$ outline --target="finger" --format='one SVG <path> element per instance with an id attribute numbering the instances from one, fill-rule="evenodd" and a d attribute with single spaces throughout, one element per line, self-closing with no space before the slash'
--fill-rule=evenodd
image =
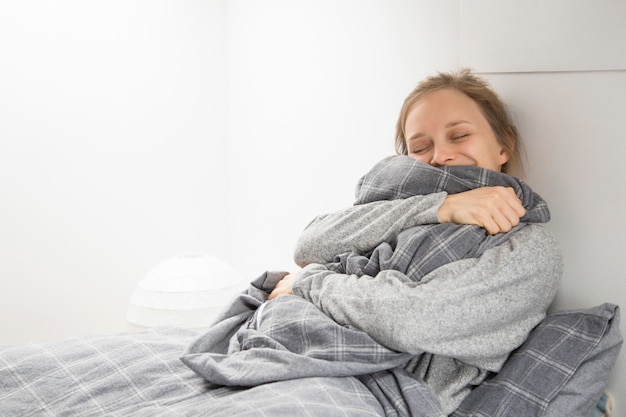
<path id="1" fill-rule="evenodd" d="M 520 218 L 524 216 L 526 212 L 521 200 L 519 198 L 515 193 L 514 188 L 510 187 L 505 190 L 507 190 L 507 199 L 508 204 L 514 211 L 516 216 Z"/>
<path id="2" fill-rule="evenodd" d="M 499 214 L 504 218 L 497 222 L 501 225 L 505 224 L 508 225 L 507 230 L 502 231 L 509 231 L 513 227 L 517 226 L 520 221 L 520 217 L 514 207 L 508 206 L 504 206 Z"/>
<path id="3" fill-rule="evenodd" d="M 482 223 L 482 227 L 486 230 L 489 235 L 493 235 L 499 233 L 500 231 L 500 227 L 495 220 L 491 217 L 487 217 Z"/>
<path id="4" fill-rule="evenodd" d="M 494 201 L 491 209 L 495 219 L 498 224 L 501 225 L 510 230 L 508 226 L 503 223 L 503 220 L 500 216 L 501 213 L 506 219 L 506 223 L 510 223 L 511 228 L 519 223 L 519 219 L 525 214 L 525 210 L 520 199 L 516 195 L 513 188 L 505 188 L 501 187 L 496 189 L 498 193 L 498 198 Z"/>
<path id="5" fill-rule="evenodd" d="M 506 233 L 512 229 L 513 225 L 510 219 L 505 216 L 502 212 L 496 212 L 493 216 L 493 223 L 497 225 L 497 231 L 491 234 L 500 233 Z M 517 221 L 516 217 L 513 218 Z"/>

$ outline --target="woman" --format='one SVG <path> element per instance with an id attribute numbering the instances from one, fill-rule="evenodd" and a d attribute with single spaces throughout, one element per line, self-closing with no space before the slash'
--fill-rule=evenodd
<path id="1" fill-rule="evenodd" d="M 362 277 L 337 273 L 321 265 L 332 261 L 335 256 L 348 251 L 369 252 L 382 242 L 393 240 L 402 230 L 423 224 L 448 223 L 479 225 L 491 235 L 511 231 L 526 211 L 512 189 L 501 187 L 484 187 L 449 195 L 444 192 L 365 204 L 316 218 L 305 230 L 297 243 L 294 260 L 304 269 L 288 275 L 277 285 L 270 298 L 294 294 L 309 300 L 335 321 L 361 329 L 385 346 L 403 352 L 429 352 L 408 364 L 406 369 L 432 388 L 449 415 L 473 387 L 482 382 L 489 372 L 498 372 L 510 352 L 522 343 L 531 329 L 541 321 L 554 297 L 562 271 L 562 257 L 556 240 L 544 227 L 530 223 L 518 230 L 505 242 L 484 252 L 480 257 L 453 262 L 432 271 L 418 285 L 397 271 L 383 270 L 374 277 Z M 517 131 L 498 96 L 481 80 L 466 70 L 456 74 L 441 74 L 425 79 L 405 100 L 397 123 L 396 146 L 399 153 L 434 166 L 470 165 L 511 175 L 520 172 L 520 147 Z"/>

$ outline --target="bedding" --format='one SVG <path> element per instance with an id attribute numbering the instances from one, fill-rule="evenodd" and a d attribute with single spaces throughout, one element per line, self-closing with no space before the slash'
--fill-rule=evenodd
<path id="1" fill-rule="evenodd" d="M 395 416 L 442 417 L 450 414 L 434 390 L 414 372 L 416 365 L 432 373 L 439 359 L 429 352 L 404 352 L 389 348 L 354 326 L 337 323 L 310 302 L 298 296 L 283 297 L 267 302 L 267 296 L 286 273 L 267 271 L 251 282 L 247 289 L 237 296 L 208 331 L 201 333 L 179 329 L 162 329 L 118 335 L 78 337 L 54 342 L 0 347 L 0 416 L 80 415 L 143 416 L 284 416 Z M 577 403 L 591 416 L 621 344 L 617 306 L 607 304 L 588 311 L 560 313 L 547 317 L 526 337 L 526 342 L 509 357 L 499 373 L 483 371 L 473 377 L 474 390 L 466 396 L 453 417 L 482 416 L 558 416 L 572 402 L 567 399 L 575 391 L 586 399 Z M 324 267 L 355 274 L 397 268 L 406 272 L 417 285 L 429 272 L 460 259 L 476 257 L 528 226 L 522 224 L 510 233 L 491 237 L 475 226 L 449 226 L 456 231 L 446 235 L 437 224 L 411 228 L 399 234 L 394 242 L 386 242 L 369 253 L 346 252 Z M 422 192 L 431 193 L 424 185 L 449 192 L 486 185 L 513 186 L 528 211 L 524 222 L 546 222 L 550 216 L 544 201 L 522 183 L 507 176 L 466 167 L 452 167 L 441 170 L 395 157 L 378 164 L 360 183 L 358 205 L 370 199 L 400 198 Z M 592 389 L 581 387 L 593 380 Z"/>
<path id="2" fill-rule="evenodd" d="M 189 366 L 212 383 L 235 386 L 251 386 L 276 380 L 316 376 L 345 376 L 366 374 L 394 368 L 410 361 L 416 354 L 396 352 L 381 345 L 364 332 L 350 326 L 339 325 L 310 303 L 299 297 L 281 298 L 265 303 L 267 296 L 285 273 L 266 273 L 252 282 L 247 292 L 236 299 L 220 321 L 190 347 L 183 359 Z M 467 257 L 477 257 L 485 250 L 502 242 L 524 225 L 518 225 L 512 232 L 491 236 L 478 226 L 443 224 L 434 224 L 413 227 L 400 233 L 394 244 L 384 242 L 369 254 L 350 253 L 338 256 L 339 261 L 326 266 L 331 269 L 349 274 L 375 276 L 381 269 L 394 270 L 407 274 L 416 281 L 432 270 L 447 263 Z M 396 156 L 382 160 L 360 181 L 357 204 L 383 198 L 399 198 L 442 191 L 452 193 L 466 191 L 477 186 L 497 185 L 514 187 L 528 210 L 522 221 L 544 222 L 549 219 L 549 212 L 544 201 L 526 185 L 513 177 L 474 167 L 448 167 L 444 170 L 417 162 L 407 157 Z"/>
<path id="3" fill-rule="evenodd" d="M 595 415 L 596 406 L 604 410 L 606 401 L 603 393 L 623 342 L 619 327 L 619 307 L 613 304 L 607 303 L 589 309 L 559 312 L 548 316 L 533 330 L 523 345 L 513 352 L 499 373 L 493 375 L 471 392 L 452 416 L 457 417 L 469 417 L 473 416 L 496 417 L 540 416 L 544 417 L 585 416 Z"/>
<path id="4" fill-rule="evenodd" d="M 310 303 L 299 297 L 279 298 L 266 303 L 267 296 L 285 273 L 267 273 L 252 282 L 247 292 L 236 299 L 220 321 L 190 347 L 183 359 L 186 364 L 212 383 L 234 386 L 251 386 L 278 380 L 317 376 L 335 377 L 366 374 L 391 369 L 414 359 L 415 353 L 396 352 L 383 346 L 358 329 L 336 323 Z M 501 243 L 522 227 L 523 223 L 509 232 L 491 236 L 478 226 L 447 224 L 433 224 L 413 227 L 401 232 L 393 243 L 384 242 L 368 254 L 350 253 L 338 256 L 339 261 L 325 267 L 348 274 L 375 276 L 382 269 L 400 271 L 417 282 L 427 273 L 443 265 L 463 258 L 480 256 L 482 251 Z M 550 220 L 546 203 L 525 184 L 510 176 L 475 167 L 450 167 L 439 169 L 404 156 L 394 156 L 383 160 L 372 168 L 358 183 L 357 204 L 388 198 L 401 198 L 444 191 L 454 193 L 470 190 L 478 186 L 512 186 L 523 202 L 527 211 L 522 221 L 543 222 Z"/>
<path id="5" fill-rule="evenodd" d="M 59 416 L 111 416 L 115 417 L 154 416 L 213 416 L 217 417 L 244 416 L 419 416 L 444 416 L 430 390 L 397 368 L 359 377 L 313 377 L 267 383 L 251 388 L 212 386 L 178 359 L 186 347 L 201 334 L 190 329 L 158 328 L 136 333 L 84 336 L 50 342 L 0 346 L 0 417 Z M 616 305 L 605 304 L 588 310 L 556 313 L 547 317 L 530 335 L 526 343 L 513 353 L 500 374 L 494 375 L 474 390 L 452 417 L 498 417 L 595 416 L 593 404 L 606 402 L 601 392 L 619 352 L 622 340 L 619 330 L 619 309 Z M 593 381 L 592 389 L 584 389 L 581 381 Z M 538 389 L 534 384 L 543 381 Z"/>
<path id="6" fill-rule="evenodd" d="M 524 182 L 512 176 L 472 166 L 449 166 L 438 168 L 422 163 L 403 155 L 396 155 L 382 159 L 357 183 L 355 206 L 382 200 L 404 199 L 409 197 L 443 192 L 455 194 L 486 186 L 512 187 L 527 211 L 518 224 L 511 232 L 488 235 L 483 228 L 471 225 L 447 224 L 436 223 L 411 227 L 402 231 L 392 240 L 379 244 L 371 251 L 361 253 L 353 251 L 337 255 L 333 263 L 326 264 L 326 268 L 345 274 L 376 276 L 381 270 L 394 270 L 402 273 L 416 282 L 438 267 L 461 259 L 478 257 L 486 250 L 504 242 L 514 233 L 528 223 L 546 223 L 551 219 L 547 203 Z"/>
<path id="7" fill-rule="evenodd" d="M 469 384 L 478 384 L 486 375 L 487 370 L 498 370 L 511 350 L 520 344 L 533 326 L 543 318 L 560 272 L 550 266 L 556 263 L 550 258 L 546 274 L 531 278 L 516 271 L 514 276 L 523 276 L 522 285 L 514 296 L 532 292 L 523 288 L 530 285 L 533 295 L 540 284 L 545 297 L 532 302 L 532 311 L 523 307 L 523 317 L 513 327 L 509 323 L 515 315 L 511 302 L 506 304 L 508 323 L 499 327 L 497 336 L 469 337 L 456 337 L 462 357 L 446 355 L 445 350 L 455 349 L 452 344 L 437 341 L 466 333 L 467 320 L 449 320 L 451 330 L 437 339 L 431 331 L 406 350 L 395 351 L 345 322 L 339 324 L 302 299 L 264 301 L 280 277 L 263 276 L 238 300 L 226 317 L 192 346 L 184 358 L 185 362 L 210 382 L 227 385 L 246 386 L 269 382 L 268 378 L 291 379 L 306 376 L 339 376 L 364 374 L 392 369 L 403 364 L 402 368 L 427 382 L 428 386 L 437 386 L 436 394 L 446 412 L 452 412 L 467 393 Z M 429 224 L 413 227 L 402 232 L 393 243 L 384 242 L 369 254 L 351 253 L 338 265 L 331 266 L 352 276 L 366 276 L 364 280 L 376 282 L 375 272 L 380 269 L 408 274 L 415 281 L 419 281 L 423 274 L 463 258 L 480 256 L 482 252 L 500 244 L 526 226 L 520 225 L 511 232 L 489 237 L 479 226 Z M 474 167 L 452 167 L 438 169 L 406 157 L 397 156 L 381 161 L 366 175 L 359 189 L 359 200 L 367 202 L 381 197 L 381 190 L 390 190 L 389 195 L 400 198 L 442 191 L 453 193 L 469 190 L 476 186 L 497 185 L 514 187 L 525 205 L 527 211 L 524 221 L 548 221 L 549 215 L 545 202 L 522 182 L 506 175 Z M 432 291 L 422 287 L 429 295 L 428 305 L 439 305 L 443 308 L 430 308 L 424 320 L 434 324 L 443 317 L 441 311 L 448 303 L 443 300 L 451 291 Z M 477 281 L 475 290 L 481 294 L 481 303 L 485 296 L 485 285 L 504 285 L 498 278 L 497 283 L 480 284 L 486 280 Z M 390 296 L 397 300 L 399 294 L 409 291 L 409 283 L 403 284 Z M 399 327 L 404 317 L 395 315 L 394 323 L 392 327 Z M 379 314 L 364 305 L 360 310 L 366 314 Z M 430 346 L 439 345 L 433 351 L 420 342 L 431 339 Z M 370 357 L 355 353 L 370 352 L 379 360 L 373 362 Z M 407 332 L 414 332 L 419 323 L 412 321 Z M 426 309 L 426 304 L 418 303 L 415 309 Z M 472 305 L 470 314 L 476 314 L 476 306 Z M 359 265 L 361 259 L 365 260 L 365 268 Z"/>
<path id="8" fill-rule="evenodd" d="M 132 416 L 203 416 L 220 417 L 268 415 L 273 416 L 325 416 L 336 415 L 338 409 L 343 416 L 383 416 L 382 407 L 357 378 L 307 378 L 294 383 L 290 381 L 267 384 L 248 389 L 236 387 L 211 387 L 179 360 L 179 356 L 197 333 L 181 329 L 159 328 L 145 332 L 111 335 L 85 336 L 51 342 L 0 347 L 0 417 L 73 416 L 79 417 L 98 416 L 127 417 Z"/>

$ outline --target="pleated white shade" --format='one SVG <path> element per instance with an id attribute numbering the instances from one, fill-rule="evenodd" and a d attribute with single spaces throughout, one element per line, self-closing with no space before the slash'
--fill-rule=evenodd
<path id="1" fill-rule="evenodd" d="M 143 327 L 172 326 L 190 328 L 207 328 L 235 295 L 246 289 L 246 284 L 233 268 L 224 261 L 216 257 L 204 254 L 189 254 L 171 257 L 159 263 L 138 283 L 132 296 L 126 318 L 132 324 Z"/>

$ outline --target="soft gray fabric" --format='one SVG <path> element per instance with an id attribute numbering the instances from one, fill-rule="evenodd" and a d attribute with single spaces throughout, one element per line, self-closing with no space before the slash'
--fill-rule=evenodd
<path id="1" fill-rule="evenodd" d="M 395 350 L 418 353 L 425 352 L 410 371 L 434 389 L 447 411 L 452 411 L 469 391 L 469 386 L 480 383 L 488 371 L 498 371 L 509 353 L 523 342 L 529 331 L 541 321 L 556 292 L 563 266 L 561 252 L 554 236 L 546 229 L 531 223 L 504 238 L 505 242 L 486 250 L 481 256 L 448 263 L 433 270 L 418 283 L 399 271 L 384 269 L 374 276 L 338 273 L 324 265 L 310 264 L 300 272 L 293 286 L 294 293 L 311 301 L 326 314 L 339 323 L 362 329 L 380 343 Z M 411 227 L 412 223 L 430 225 L 436 218 L 435 200 L 429 200 L 430 196 L 442 197 L 438 194 L 368 203 L 317 218 L 305 231 L 295 248 L 301 259 L 328 259 L 323 249 L 327 246 L 344 253 L 350 251 L 363 254 L 385 244 L 395 245 L 397 238 L 381 232 L 386 228 Z M 410 195 L 415 175 L 404 177 L 401 168 L 399 182 L 376 173 L 371 181 L 363 179 L 360 190 L 375 190 L 381 198 L 394 198 Z M 431 175 L 440 175 L 444 184 L 458 173 L 472 170 L 475 178 L 495 176 L 515 184 L 517 180 L 476 168 L 453 167 L 443 170 L 421 165 L 407 157 L 385 159 L 381 164 L 402 166 L 406 169 L 426 170 Z M 401 210 L 410 210 L 407 199 L 431 213 L 416 219 Z M 547 209 L 539 197 L 530 192 L 521 196 L 529 208 L 537 197 L 539 211 Z M 359 216 L 369 220 L 368 208 L 376 212 L 375 227 L 367 227 Z M 400 185 L 402 193 L 384 191 L 388 184 Z M 391 210 L 386 213 L 379 204 Z M 488 184 L 483 178 L 478 185 Z"/>
<path id="2" fill-rule="evenodd" d="M 418 161 L 405 155 L 395 155 L 384 158 L 379 162 L 359 180 L 356 189 L 356 196 L 355 205 L 365 204 L 376 201 L 402 199 L 417 195 L 424 195 L 444 191 L 451 194 L 459 193 L 481 187 L 492 186 L 512 187 L 528 212 L 521 218 L 522 222 L 547 222 L 550 217 L 549 209 L 545 201 L 526 184 L 517 178 L 506 174 L 474 166 L 451 166 L 435 167 Z"/>
<path id="3" fill-rule="evenodd" d="M 365 253 L 372 250 L 378 245 L 384 242 L 392 241 L 401 231 L 418 225 L 439 223 L 437 213 L 447 194 L 445 191 L 433 194 L 413 196 L 405 199 L 385 200 L 352 206 L 346 209 L 318 216 L 301 232 L 294 249 L 294 260 L 298 266 L 303 266 L 313 263 L 327 264 L 334 261 L 337 255 L 354 250 L 359 253 Z"/>
<path id="4" fill-rule="evenodd" d="M 562 269 L 561 255 L 553 236 L 544 228 L 538 225 L 530 224 L 518 231 L 505 243 L 486 251 L 480 258 L 460 260 L 443 266 L 428 274 L 418 285 L 397 271 L 383 271 L 375 277 L 358 277 L 354 275 L 337 274 L 321 265 L 309 265 L 303 269 L 293 288 L 294 292 L 303 295 L 338 323 L 357 327 L 365 331 L 376 341 L 395 350 L 409 352 L 430 352 L 420 357 L 420 363 L 415 368 L 416 377 L 424 380 L 436 393 L 445 412 L 451 413 L 469 392 L 470 387 L 479 384 L 489 371 L 498 372 L 510 352 L 522 344 L 528 334 L 543 318 L 556 293 Z"/>
<path id="5" fill-rule="evenodd" d="M 161 417 L 178 416 L 243 417 L 340 416 L 351 417 L 398 416 L 443 417 L 429 386 L 416 382 L 414 377 L 401 368 L 355 377 L 322 377 L 273 382 L 246 389 L 238 387 L 212 387 L 177 359 L 179 354 L 198 334 L 190 330 L 161 328 L 143 332 L 113 335 L 84 336 L 44 343 L 0 346 L 0 417 L 64 416 Z M 470 394 L 454 417 L 524 416 L 529 417 L 564 416 L 591 417 L 587 405 L 607 376 L 621 345 L 617 307 L 608 304 L 585 311 L 564 312 L 551 315 L 531 333 L 527 342 L 513 354 L 500 375 L 496 376 Z M 530 402 L 532 406 L 519 413 L 519 403 Z M 592 381 L 591 390 L 584 388 L 584 381 Z M 554 386 L 545 383 L 548 377 Z M 546 367 L 554 372 L 545 373 Z"/>
<path id="6" fill-rule="evenodd" d="M 421 287 L 409 286 L 405 275 L 395 269 L 405 270 L 405 265 L 427 265 L 432 269 L 457 263 L 452 261 L 465 256 L 477 257 L 492 245 L 482 243 L 487 235 L 477 226 L 464 227 L 461 233 L 456 225 L 430 225 L 423 228 L 438 230 L 430 234 L 413 229 L 413 235 L 393 248 L 400 251 L 396 266 L 393 257 L 386 259 L 384 265 L 388 277 L 400 283 L 393 302 L 406 291 L 423 289 L 427 299 L 403 308 L 401 315 L 389 319 L 388 308 L 372 309 L 373 304 L 360 306 L 358 314 L 380 316 L 379 324 L 386 329 L 407 329 L 408 336 L 419 341 L 409 346 L 393 346 L 395 340 L 402 340 L 406 335 L 379 339 L 375 333 L 358 331 L 363 327 L 348 320 L 338 320 L 342 325 L 335 323 L 311 305 L 296 297 L 289 297 L 265 303 L 260 289 L 270 292 L 278 278 L 268 275 L 254 282 L 248 292 L 232 306 L 226 317 L 193 344 L 182 360 L 213 384 L 248 386 L 270 381 L 315 376 L 363 375 L 394 368 L 404 363 L 411 372 L 436 390 L 440 398 L 445 398 L 445 411 L 451 411 L 460 401 L 468 384 L 477 383 L 486 375 L 486 370 L 497 370 L 511 350 L 521 344 L 528 331 L 540 321 L 553 295 L 560 270 L 560 255 L 553 240 L 544 232 L 531 232 L 532 226 L 522 227 L 493 239 L 501 245 L 479 265 L 462 265 L 463 270 L 477 270 L 480 274 L 496 267 L 503 276 L 476 277 L 466 285 L 453 284 L 455 289 L 430 292 L 428 288 L 436 288 L 444 280 Z M 445 184 L 518 185 L 523 200 L 531 201 L 533 205 L 528 207 L 529 219 L 546 221 L 548 217 L 546 204 L 529 189 L 501 174 L 487 174 L 481 169 L 464 167 L 450 171 L 438 169 L 403 158 L 393 158 L 372 169 L 389 189 L 403 189 L 404 194 L 445 190 Z M 507 302 L 506 318 L 498 317 L 489 321 L 494 327 L 477 332 L 467 317 L 452 317 L 444 327 L 440 322 L 453 305 L 466 307 L 461 299 L 485 298 L 485 284 L 492 280 L 509 284 L 507 291 L 516 296 L 517 302 Z M 532 254 L 533 260 L 546 259 L 546 263 L 537 268 L 532 263 L 510 264 L 509 252 L 521 245 L 515 238 L 520 233 L 534 244 L 540 235 L 544 236 Z M 412 189 L 403 178 L 404 170 L 429 178 L 422 180 L 421 189 Z M 385 281 L 359 275 L 344 276 L 346 281 L 356 279 L 384 290 Z M 428 319 L 413 323 L 410 319 L 411 311 L 428 313 Z M 435 329 L 428 334 L 415 335 L 415 330 L 425 323 Z M 361 195 L 367 195 L 367 188 L 378 192 L 382 189 L 365 181 L 361 187 Z M 498 294 L 493 293 L 494 301 L 485 300 L 487 306 L 496 302 L 500 310 L 504 303 Z M 540 298 L 534 293 L 538 282 L 545 286 Z M 249 317 L 239 317 L 244 305 L 249 307 Z M 439 230 L 439 226 L 455 229 L 454 233 L 446 234 Z M 342 302 L 350 303 L 351 295 L 345 293 Z M 388 178 L 381 174 L 388 170 L 393 174 Z M 311 272 L 316 266 L 305 267 L 304 272 Z M 517 250 L 515 256 L 529 255 Z M 410 251 L 415 251 L 420 257 L 412 257 Z M 462 274 L 457 273 L 446 277 L 451 279 Z M 299 279 L 294 290 L 302 287 Z M 457 254 L 450 256 L 457 248 L 461 248 Z M 528 297 L 532 289 L 532 303 Z M 249 297 L 255 293 L 254 303 Z M 427 275 L 424 284 L 431 280 Z M 476 310 L 475 302 L 470 308 Z"/>
<path id="7" fill-rule="evenodd" d="M 338 325 L 309 302 L 299 297 L 280 297 L 275 300 L 264 302 L 277 277 L 284 273 L 269 273 L 262 275 L 252 282 L 248 290 L 235 299 L 220 321 L 190 345 L 181 360 L 212 384 L 235 386 L 253 386 L 268 382 L 306 377 L 329 376 L 351 376 L 371 373 L 393 368 L 406 363 L 413 355 L 393 351 L 378 344 L 365 333 L 357 329 Z M 240 319 L 231 320 L 241 315 L 246 308 L 249 312 L 244 324 L 239 326 Z M 231 321 L 235 323 L 236 329 L 222 325 Z M 225 339 L 229 341 L 228 345 L 224 344 Z"/>
<path id="8" fill-rule="evenodd" d="M 320 264 L 311 264 L 301 270 L 293 287 L 294 293 L 308 299 L 338 323 L 362 329 L 380 343 L 395 350 L 420 353 L 424 351 L 458 359 L 466 363 L 493 371 L 498 370 L 510 351 L 519 346 L 530 332 L 543 318 L 556 293 L 563 265 L 560 250 L 553 235 L 541 225 L 529 224 L 512 235 L 505 243 L 487 250 L 478 258 L 465 259 L 441 266 L 416 283 L 402 273 L 392 270 L 381 271 L 376 277 L 339 274 Z"/>
<path id="9" fill-rule="evenodd" d="M 395 238 L 379 244 L 374 250 L 364 253 L 354 251 L 336 256 L 334 264 L 326 264 L 328 268 L 340 273 L 375 276 L 382 270 L 394 270 L 402 273 L 416 282 L 433 270 L 445 264 L 467 258 L 476 258 L 487 249 L 502 243 L 528 222 L 543 223 L 550 221 L 550 213 L 546 202 L 527 185 L 519 179 L 497 172 L 472 166 L 457 166 L 438 168 L 417 161 L 407 156 L 399 155 L 382 159 L 358 183 L 356 205 L 382 200 L 391 200 L 443 192 L 454 194 L 471 190 L 480 187 L 493 186 L 512 187 L 527 211 L 520 220 L 520 224 L 508 233 L 499 233 L 495 235 L 488 235 L 484 228 L 472 225 L 444 224 L 435 224 L 416 226 L 401 231 Z"/>
<path id="10" fill-rule="evenodd" d="M 132 416 L 156 409 L 165 404 L 200 395 L 204 392 L 201 379 L 177 360 L 177 353 L 196 336 L 195 332 L 177 329 L 159 329 L 152 331 L 133 334 L 85 336 L 44 343 L 4 346 L 0 346 L 0 416 L 12 417 L 45 416 Z"/>
<path id="11" fill-rule="evenodd" d="M 480 416 L 485 417 L 561 417 L 565 416 L 580 417 L 591 417 L 607 383 L 610 372 L 616 361 L 622 342 L 619 326 L 619 310 L 616 305 L 605 304 L 586 310 L 556 313 L 547 317 L 529 336 L 523 345 L 514 351 L 500 372 L 484 382 L 467 396 L 452 417 Z"/>
<path id="12" fill-rule="evenodd" d="M 466 395 L 468 385 L 481 383 L 488 369 L 499 369 L 504 353 L 540 321 L 555 290 L 562 267 L 560 253 L 552 235 L 538 225 L 527 225 L 478 258 L 452 262 L 429 273 L 418 285 L 399 271 L 383 271 L 375 277 L 358 277 L 335 273 L 322 265 L 307 266 L 298 284 L 325 313 L 344 324 L 339 326 L 312 305 L 297 297 L 283 297 L 268 303 L 264 299 L 284 273 L 265 273 L 236 299 L 208 333 L 202 335 L 174 329 L 124 335 L 83 337 L 41 344 L 0 347 L 0 416 L 58 415 L 165 416 L 291 416 L 295 415 L 394 416 L 443 417 Z M 537 370 L 540 380 L 554 375 L 544 369 L 565 370 L 570 377 L 562 389 L 550 390 L 548 395 L 571 394 L 588 382 L 595 372 L 606 372 L 622 339 L 615 339 L 616 319 L 606 328 L 610 314 L 597 312 L 582 332 L 575 312 L 548 317 L 510 361 L 532 350 L 532 357 L 545 366 L 524 366 L 507 376 L 518 396 L 540 395 L 527 377 Z M 429 197 L 408 197 L 431 208 L 418 221 L 434 222 L 433 215 L 445 192 Z M 583 363 L 560 357 L 573 349 L 555 349 L 554 334 L 564 334 L 560 341 L 571 339 L 575 352 L 584 354 Z M 213 386 L 176 359 L 184 346 L 189 346 L 182 359 L 211 382 L 256 386 L 250 388 Z M 361 322 L 374 326 L 383 322 L 382 331 L 368 334 L 354 328 L 352 323 Z M 556 416 L 569 401 L 541 399 Z M 335 309 L 339 296 L 344 298 L 347 310 Z M 362 318 L 350 312 L 361 305 Z M 226 362 L 226 366 L 213 367 L 212 362 Z M 391 221 L 402 230 L 404 221 Z M 377 227 L 383 228 L 388 219 L 381 219 Z M 391 341 L 381 346 L 374 339 Z M 488 416 L 478 411 L 466 415 Z M 577 366 L 587 372 L 579 377 Z M 391 201 L 395 207 L 406 200 Z M 394 350 L 392 344 L 405 347 Z"/>
<path id="13" fill-rule="evenodd" d="M 352 417 L 380 417 L 385 415 L 383 407 L 366 386 L 355 377 L 337 378 L 310 378 L 265 384 L 249 389 L 234 387 L 209 387 L 204 380 L 181 362 L 178 358 L 185 348 L 198 334 L 189 330 L 177 329 L 155 329 L 150 331 L 113 335 L 84 336 L 44 343 L 0 346 L 0 417 L 179 417 L 257 417 L 261 416 L 282 417 L 304 416 L 319 417 L 337 416 Z M 441 414 L 431 413 L 423 417 L 441 417 Z M 429 391 L 423 390 L 414 394 L 426 396 Z"/>
<path id="14" fill-rule="evenodd" d="M 360 357 L 352 350 L 356 345 L 361 353 L 367 345 L 374 356 L 383 356 L 384 369 L 390 368 L 387 354 L 380 353 L 381 347 L 365 333 L 339 326 L 312 306 L 302 303 L 301 299 L 286 301 L 281 300 L 263 305 L 264 295 L 259 292 L 260 287 L 271 291 L 276 280 L 266 275 L 253 282 L 246 297 L 256 296 L 254 307 L 264 307 L 263 313 L 250 309 L 250 318 L 239 330 L 219 324 L 191 347 L 184 360 L 190 365 L 193 357 L 195 370 L 214 383 L 230 385 L 254 385 L 265 382 L 270 378 L 277 380 L 304 376 L 300 370 L 310 373 L 305 376 L 333 376 L 363 374 L 378 371 L 373 367 L 377 362 L 369 356 Z M 361 276 L 370 272 L 377 273 L 382 268 L 409 274 L 416 281 L 431 270 L 465 257 L 477 257 L 486 249 L 506 240 L 519 229 L 489 237 L 479 226 L 437 225 L 415 226 L 400 233 L 393 246 L 385 243 L 373 251 L 369 259 L 363 255 L 346 256 L 346 263 L 339 265 L 341 271 Z M 360 199 L 370 201 L 370 193 L 381 199 L 383 189 L 402 197 L 443 191 L 458 192 L 469 190 L 474 186 L 514 186 L 523 201 L 528 203 L 526 219 L 534 221 L 548 221 L 549 213 L 545 202 L 524 184 L 508 176 L 474 167 L 457 167 L 445 170 L 432 167 L 407 157 L 395 156 L 376 164 L 360 183 L 359 192 Z M 410 358 L 406 355 L 393 362 L 394 367 Z M 243 308 L 235 303 L 230 309 L 238 314 Z M 350 366 L 354 355 L 361 369 Z M 291 362 L 293 370 L 286 366 L 287 358 L 295 354 Z M 222 344 L 228 335 L 231 343 L 227 347 Z M 240 327 L 242 318 L 233 323 Z M 246 305 L 254 305 L 247 298 Z M 411 181 L 415 177 L 421 181 Z"/>
<path id="15" fill-rule="evenodd" d="M 524 183 L 516 178 L 495 172 L 474 167 L 452 167 L 436 168 L 402 155 L 384 158 L 360 179 L 356 189 L 356 204 L 349 209 L 318 216 L 304 230 L 299 237 L 294 252 L 294 261 L 301 266 L 313 263 L 327 264 L 334 261 L 336 256 L 353 251 L 360 254 L 368 253 L 384 242 L 394 242 L 401 231 L 417 226 L 438 224 L 437 212 L 448 193 L 456 193 L 491 184 L 513 187 L 527 209 L 532 208 L 521 221 L 526 222 L 546 222 L 549 218 L 549 212 L 545 202 Z"/>
<path id="16" fill-rule="evenodd" d="M 592 335 L 598 334 L 602 336 L 597 340 L 597 344 L 590 343 L 591 348 L 581 360 L 578 367 L 571 370 L 569 379 L 556 394 L 554 398 L 548 405 L 542 417 L 578 416 L 592 416 L 594 408 L 599 407 L 605 410 L 606 398 L 602 398 L 623 343 L 623 339 L 620 329 L 620 310 L 618 306 L 609 303 L 586 310 L 558 313 L 554 316 L 569 314 L 578 316 L 580 320 L 578 324 L 581 328 L 596 326 L 596 332 L 590 331 Z"/>
<path id="17" fill-rule="evenodd" d="M 281 297 L 268 302 L 263 302 L 275 284 L 285 273 L 271 272 L 263 274 L 252 282 L 249 288 L 237 297 L 215 325 L 191 344 L 181 359 L 188 366 L 212 384 L 232 386 L 259 386 L 277 381 L 288 381 L 295 387 L 312 377 L 343 377 L 356 376 L 367 388 L 368 395 L 377 400 L 388 416 L 444 416 L 443 412 L 435 395 L 424 383 L 414 378 L 401 368 L 413 355 L 390 350 L 373 341 L 367 334 L 357 329 L 337 325 L 310 303 L 299 297 Z M 350 401 L 344 401 L 342 407 L 351 407 Z"/>

